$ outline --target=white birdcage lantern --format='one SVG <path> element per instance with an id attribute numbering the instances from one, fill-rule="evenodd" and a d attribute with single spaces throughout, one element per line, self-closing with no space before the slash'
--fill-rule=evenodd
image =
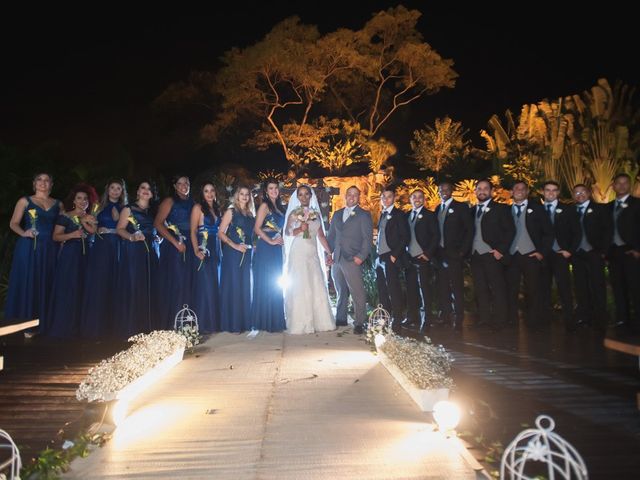
<path id="1" fill-rule="evenodd" d="M 184 304 L 182 309 L 178 311 L 175 317 L 174 324 L 174 331 L 183 330 L 185 326 L 191 327 L 197 331 L 199 330 L 198 325 L 198 319 L 196 313 L 192 310 L 191 310 L 187 304 Z"/>
<path id="2" fill-rule="evenodd" d="M 8 459 L 0 463 L 0 476 L 1 478 L 4 474 L 8 480 L 19 480 L 20 471 L 22 467 L 22 464 L 19 450 L 9 434 L 5 431 L 0 429 L 0 450 L 9 450 L 10 455 Z M 3 454 L 0 458 L 4 458 Z"/>
<path id="3" fill-rule="evenodd" d="M 542 474 L 549 480 L 563 479 L 582 480 L 588 480 L 588 472 L 583 459 L 574 447 L 553 431 L 555 424 L 554 420 L 546 415 L 539 415 L 535 422 L 537 428 L 527 429 L 518 434 L 505 450 L 501 459 L 500 478 L 514 480 L 532 480 Z"/>
<path id="4" fill-rule="evenodd" d="M 391 319 L 390 313 L 380 304 L 371 312 L 368 320 L 367 329 L 367 338 L 369 342 L 373 342 L 376 347 L 380 347 L 385 341 L 385 336 L 388 332 Z"/>

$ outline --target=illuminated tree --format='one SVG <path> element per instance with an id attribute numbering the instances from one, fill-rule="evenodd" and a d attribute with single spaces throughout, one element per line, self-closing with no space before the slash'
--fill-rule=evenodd
<path id="1" fill-rule="evenodd" d="M 414 139 L 410 142 L 413 153 L 412 155 L 423 170 L 428 170 L 439 174 L 451 161 L 463 157 L 469 149 L 470 142 L 463 137 L 468 132 L 463 129 L 461 122 L 455 122 L 447 116 L 443 119 L 436 118 L 434 127 L 428 125 L 422 130 L 418 130 L 414 131 Z"/>

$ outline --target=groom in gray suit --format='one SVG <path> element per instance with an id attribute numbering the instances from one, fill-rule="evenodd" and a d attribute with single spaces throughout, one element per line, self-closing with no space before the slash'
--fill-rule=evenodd
<path id="1" fill-rule="evenodd" d="M 356 186 L 352 186 L 347 189 L 345 198 L 347 206 L 335 212 L 332 218 L 327 239 L 333 253 L 332 276 L 338 296 L 338 300 L 336 316 L 336 325 L 347 326 L 347 314 L 348 298 L 350 294 L 354 302 L 355 318 L 354 333 L 363 334 L 363 326 L 366 319 L 366 295 L 364 286 L 362 265 L 369 255 L 371 250 L 373 233 L 372 218 L 369 212 L 359 207 L 360 191 Z"/>

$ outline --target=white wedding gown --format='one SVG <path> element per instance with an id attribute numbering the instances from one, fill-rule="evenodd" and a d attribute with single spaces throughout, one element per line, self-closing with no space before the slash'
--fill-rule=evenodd
<path id="1" fill-rule="evenodd" d="M 287 261 L 287 288 L 285 292 L 285 309 L 287 332 L 291 334 L 304 334 L 332 330 L 336 329 L 335 320 L 329 302 L 328 290 L 318 254 L 317 233 L 320 228 L 320 219 L 309 221 L 309 238 L 305 239 L 302 232 L 294 237 L 290 246 Z M 288 235 L 295 228 L 299 227 L 299 223 L 291 215 L 289 219 L 286 232 Z"/>

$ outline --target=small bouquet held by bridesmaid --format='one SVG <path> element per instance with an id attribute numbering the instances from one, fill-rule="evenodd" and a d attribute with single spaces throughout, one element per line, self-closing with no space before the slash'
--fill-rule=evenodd
<path id="1" fill-rule="evenodd" d="M 137 221 L 135 217 L 131 215 L 131 216 L 128 217 L 128 221 L 132 226 L 134 230 L 134 235 L 137 235 L 138 233 L 142 234 L 139 222 Z M 147 253 L 149 253 L 149 248 L 147 244 L 146 239 L 143 239 L 145 247 Z"/>
<path id="2" fill-rule="evenodd" d="M 78 229 L 82 230 L 82 235 L 81 239 L 82 245 L 82 254 L 85 255 L 86 253 L 85 241 L 86 233 L 83 226 L 82 225 L 80 218 L 78 215 L 74 215 L 72 218 L 73 223 L 78 227 Z"/>
<path id="3" fill-rule="evenodd" d="M 241 227 L 237 226 L 235 228 L 238 236 L 241 242 L 241 245 L 244 245 L 247 249 L 251 249 L 252 247 L 251 245 L 247 245 L 245 242 L 246 240 L 246 236 L 244 231 Z M 242 265 L 243 261 L 245 257 L 245 252 L 243 252 L 239 266 L 240 268 Z"/>
<path id="4" fill-rule="evenodd" d="M 167 221 L 165 221 L 166 227 L 169 231 L 173 232 L 176 237 L 178 240 L 179 244 L 183 244 L 186 239 L 186 238 L 182 233 L 178 227 L 178 226 Z M 186 261 L 186 252 L 183 252 L 183 261 Z"/>
<path id="5" fill-rule="evenodd" d="M 307 207 L 299 207 L 293 211 L 294 218 L 300 222 L 300 223 L 304 223 L 308 224 L 309 221 L 316 220 L 318 217 L 318 212 L 311 208 Z M 308 230 L 303 231 L 303 238 L 307 239 L 311 237 Z"/>
<path id="6" fill-rule="evenodd" d="M 209 233 L 206 229 L 200 229 L 199 233 L 202 240 L 198 247 L 199 251 L 204 254 L 205 258 L 210 256 L 210 250 L 207 248 Z M 199 271 L 204 263 L 204 259 L 201 259 L 197 271 Z"/>
<path id="7" fill-rule="evenodd" d="M 37 236 L 39 232 L 38 233 L 37 226 L 37 213 L 36 209 L 29 209 L 28 212 L 30 223 L 30 230 L 32 231 L 33 235 L 34 242 L 33 247 L 35 251 L 36 248 Z"/>

